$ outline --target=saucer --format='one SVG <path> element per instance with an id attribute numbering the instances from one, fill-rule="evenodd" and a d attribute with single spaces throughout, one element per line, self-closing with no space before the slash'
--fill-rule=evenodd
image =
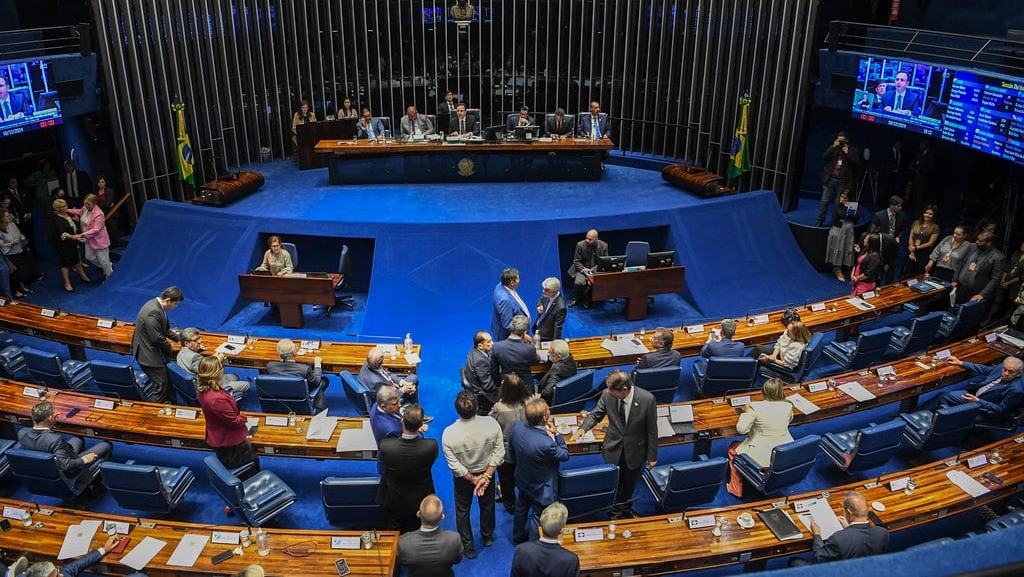
<path id="1" fill-rule="evenodd" d="M 737 522 L 739 526 L 745 529 L 752 528 L 755 524 L 755 519 L 751 516 L 746 518 L 741 515 L 737 517 Z"/>
<path id="2" fill-rule="evenodd" d="M 884 504 L 880 502 L 876 501 L 871 503 L 871 507 L 875 510 L 879 512 L 883 512 L 886 508 Z"/>

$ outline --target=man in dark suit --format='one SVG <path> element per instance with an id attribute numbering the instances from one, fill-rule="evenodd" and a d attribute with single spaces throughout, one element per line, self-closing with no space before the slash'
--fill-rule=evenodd
<path id="1" fill-rule="evenodd" d="M 857 558 L 885 553 L 888 547 L 889 534 L 886 528 L 872 525 L 868 519 L 868 504 L 863 494 L 852 490 L 846 493 L 843 504 L 843 516 L 839 518 L 839 522 L 844 528 L 834 533 L 828 539 L 822 540 L 820 528 L 815 521 L 811 523 L 811 530 L 813 537 L 812 550 L 814 563 Z M 790 562 L 790 566 L 800 566 L 809 564 L 805 559 L 793 558 Z"/>
<path id="2" fill-rule="evenodd" d="M 443 100 L 437 105 L 436 114 L 439 117 L 444 116 L 448 116 L 450 117 L 454 115 L 457 103 L 455 102 L 453 90 L 446 90 L 443 96 Z"/>
<path id="3" fill-rule="evenodd" d="M 65 173 L 61 181 L 66 194 L 66 199 L 71 207 L 76 208 L 82 206 L 82 200 L 89 194 L 93 193 L 93 182 L 90 176 L 85 172 L 78 169 L 73 161 L 66 161 L 64 167 Z"/>
<path id="4" fill-rule="evenodd" d="M 974 247 L 968 252 L 959 268 L 954 274 L 952 285 L 956 291 L 956 303 L 961 304 L 970 301 L 985 301 L 986 308 L 990 307 L 997 294 L 1007 262 L 1005 255 L 993 246 L 994 236 L 991 232 L 985 231 L 978 234 Z"/>
<path id="5" fill-rule="evenodd" d="M 578 242 L 575 248 L 573 262 L 567 272 L 568 276 L 573 279 L 574 297 L 568 306 L 573 307 L 579 304 L 589 309 L 591 305 L 591 288 L 589 279 L 597 265 L 597 256 L 608 256 L 608 244 L 598 239 L 598 231 L 592 229 L 586 233 L 585 239 Z"/>
<path id="6" fill-rule="evenodd" d="M 524 341 L 524 335 L 529 323 L 528 318 L 519 314 L 512 318 L 511 333 L 507 339 L 495 343 L 491 352 L 490 361 L 492 382 L 500 384 L 502 375 L 513 372 L 519 375 L 528 389 L 531 393 L 535 390 L 531 369 L 532 365 L 540 363 L 540 359 L 534 347 Z"/>
<path id="7" fill-rule="evenodd" d="M 474 336 L 474 345 L 467 355 L 466 362 L 462 370 L 462 387 L 476 395 L 480 415 L 487 415 L 498 400 L 499 383 L 493 380 L 491 374 L 491 353 L 494 343 L 490 334 L 482 330 L 476 332 Z"/>
<path id="8" fill-rule="evenodd" d="M 98 442 L 90 447 L 88 451 L 83 452 L 84 442 L 80 437 L 67 437 L 51 429 L 57 424 L 57 414 L 51 402 L 42 401 L 32 407 L 33 428 L 23 428 L 18 431 L 18 440 L 22 448 L 52 454 L 56 457 L 56 465 L 67 476 L 73 478 L 88 470 L 93 470 L 99 466 L 99 462 L 106 459 L 112 451 L 112 445 L 104 441 Z M 92 479 L 92 475 L 82 475 L 83 480 Z"/>
<path id="9" fill-rule="evenodd" d="M 174 394 L 169 384 L 169 377 L 166 366 L 167 362 L 172 358 L 173 350 L 167 339 L 179 341 L 179 332 L 170 328 L 166 312 L 175 309 L 185 298 L 178 287 L 172 286 L 167 288 L 157 297 L 145 303 L 140 309 L 136 319 L 131 344 L 131 353 L 143 371 L 149 378 L 152 385 L 150 401 L 158 403 L 173 401 Z"/>
<path id="10" fill-rule="evenodd" d="M 22 232 L 31 232 L 31 227 L 32 209 L 32 199 L 29 193 L 19 189 L 18 185 L 18 181 L 16 177 L 12 176 L 7 179 L 7 187 L 3 192 L 3 196 L 10 199 L 9 210 L 15 218 L 15 222 L 22 228 L 28 229 Z M 31 239 L 31 235 L 27 234 L 25 235 Z"/>
<path id="11" fill-rule="evenodd" d="M 721 323 L 720 333 L 713 331 L 709 334 L 707 341 L 701 350 L 700 355 L 705 358 L 716 357 L 742 357 L 745 351 L 744 343 L 733 340 L 737 326 L 733 319 L 724 319 Z"/>
<path id="12" fill-rule="evenodd" d="M 565 111 L 561 108 L 556 108 L 552 117 L 546 119 L 545 124 L 545 131 L 548 136 L 557 137 L 571 137 L 574 132 L 574 117 L 565 117 Z"/>
<path id="13" fill-rule="evenodd" d="M 294 358 L 296 348 L 294 342 L 289 339 L 280 339 L 277 344 L 277 352 L 282 360 L 268 362 L 266 366 L 266 373 L 270 375 L 283 375 L 300 377 L 306 382 L 307 392 L 311 397 L 314 411 L 319 412 L 326 408 L 325 391 L 329 384 L 329 380 L 322 375 L 322 360 L 320 356 L 314 357 L 314 366 L 298 362 Z"/>
<path id="14" fill-rule="evenodd" d="M 550 341 L 561 338 L 567 312 L 565 303 L 561 293 L 561 283 L 556 277 L 549 277 L 542 282 L 542 295 L 538 301 L 537 308 L 538 317 L 533 327 L 535 338 L 545 341 Z"/>
<path id="15" fill-rule="evenodd" d="M 604 460 L 619 467 L 618 493 L 615 505 L 610 513 L 612 519 L 637 517 L 630 504 L 635 487 L 644 466 L 649 468 L 656 466 L 658 447 L 657 420 L 657 404 L 652 394 L 634 385 L 625 371 L 617 370 L 608 374 L 605 380 L 605 388 L 595 408 L 583 421 L 575 434 L 577 440 L 608 416 L 609 423 L 605 430 L 603 449 Z"/>
<path id="16" fill-rule="evenodd" d="M 881 284 L 887 284 L 891 282 L 894 271 L 894 266 L 898 256 L 901 238 L 906 226 L 906 215 L 902 210 L 903 199 L 897 195 L 889 196 L 887 209 L 877 212 L 873 215 L 869 231 L 882 234 L 879 252 L 884 271 Z"/>
<path id="17" fill-rule="evenodd" d="M 509 335 L 511 323 L 514 316 L 523 315 L 527 317 L 527 330 L 529 326 L 530 311 L 522 298 L 518 295 L 517 288 L 520 282 L 520 278 L 518 270 L 514 268 L 507 268 L 503 270 L 499 284 L 495 288 L 492 294 L 492 306 L 491 335 L 496 342 L 504 341 Z M 531 342 L 528 337 L 525 342 Z"/>
<path id="18" fill-rule="evenodd" d="M 590 114 L 584 114 L 580 120 L 579 131 L 579 136 L 585 138 L 612 138 L 611 129 L 607 114 L 601 112 L 599 102 L 591 101 L 589 109 Z"/>
<path id="19" fill-rule="evenodd" d="M 397 375 L 392 373 L 383 365 L 384 351 L 381 347 L 375 347 L 368 352 L 366 360 L 358 373 L 358 381 L 372 391 L 375 395 L 382 386 L 394 387 L 401 393 L 403 404 L 418 403 L 418 378 L 416 374 L 404 375 Z"/>
<path id="20" fill-rule="evenodd" d="M 552 403 L 553 394 L 557 383 L 576 374 L 577 370 L 576 362 L 569 351 L 568 342 L 558 339 L 550 343 L 548 350 L 549 359 L 553 364 L 540 380 L 537 387 L 541 395 L 548 403 Z"/>
<path id="21" fill-rule="evenodd" d="M 524 542 L 516 546 L 511 568 L 510 577 L 576 577 L 579 572 L 579 557 L 562 546 L 562 532 L 567 520 L 568 512 L 565 506 L 559 502 L 555 502 L 544 509 L 540 516 L 539 524 L 541 529 L 540 540 Z"/>
<path id="22" fill-rule="evenodd" d="M 509 449 L 512 460 L 515 464 L 515 477 L 518 494 L 515 506 L 513 529 L 513 545 L 519 545 L 536 533 L 528 530 L 527 523 L 531 513 L 538 515 L 549 505 L 557 500 L 557 475 L 560 462 L 568 461 L 569 453 L 563 437 L 557 433 L 547 403 L 539 398 L 526 403 L 525 412 L 525 421 L 514 422 L 509 432 Z"/>
<path id="23" fill-rule="evenodd" d="M 678 365 L 681 358 L 679 352 L 671 347 L 676 337 L 672 333 L 672 329 L 667 329 L 664 327 L 657 327 L 651 337 L 651 344 L 657 348 L 636 360 L 636 368 L 641 369 L 651 369 L 657 367 L 669 367 Z"/>
<path id="24" fill-rule="evenodd" d="M 468 114 L 466 103 L 459 103 L 455 108 L 455 114 L 451 116 L 449 123 L 449 133 L 453 136 L 464 136 L 466 137 L 480 134 L 480 129 L 478 119 L 474 116 Z"/>
<path id="25" fill-rule="evenodd" d="M 862 159 L 859 150 L 849 142 L 847 132 L 840 131 L 831 146 L 822 154 L 822 177 L 823 191 L 819 206 L 816 222 L 816 226 L 822 226 L 829 209 L 834 203 L 841 191 L 846 188 L 852 188 L 855 183 L 862 164 Z"/>
<path id="26" fill-rule="evenodd" d="M 34 113 L 31 100 L 27 99 L 19 92 L 11 93 L 7 80 L 5 76 L 0 75 L 0 121 L 5 122 L 19 119 Z"/>
<path id="27" fill-rule="evenodd" d="M 460 562 L 463 555 L 463 546 L 457 533 L 439 528 L 439 523 L 444 518 L 442 501 L 435 495 L 431 493 L 421 500 L 417 514 L 420 521 L 420 529 L 404 533 L 398 539 L 396 555 L 396 562 L 400 565 L 407 567 L 407 577 L 454 577 L 452 566 Z"/>
<path id="28" fill-rule="evenodd" d="M 509 115 L 506 122 L 506 131 L 510 133 L 517 127 L 533 126 L 536 125 L 534 117 L 529 114 L 529 109 L 526 105 L 520 107 L 519 115 Z"/>
<path id="29" fill-rule="evenodd" d="M 405 409 L 402 419 L 402 435 L 398 438 L 387 438 L 380 441 L 378 451 L 379 462 L 382 466 L 381 482 L 377 495 L 377 502 L 385 511 L 389 527 L 405 533 L 417 529 L 417 508 L 423 498 L 435 492 L 431 469 L 439 453 L 437 440 L 423 438 L 419 432 L 424 425 L 422 408 L 414 404 Z"/>
<path id="30" fill-rule="evenodd" d="M 356 135 L 358 139 L 381 140 L 384 138 L 385 128 L 380 118 L 374 118 L 369 108 L 363 108 L 360 119 L 356 125 Z"/>
<path id="31" fill-rule="evenodd" d="M 9 573 L 12 577 L 24 575 L 29 576 L 49 576 L 76 577 L 100 562 L 102 558 L 112 550 L 123 537 L 118 535 L 109 535 L 102 546 L 71 562 L 58 569 L 51 561 L 40 561 L 33 564 L 23 571 L 17 571 L 18 563 L 12 566 L 13 571 Z M 141 575 L 140 572 L 133 575 Z"/>
<path id="32" fill-rule="evenodd" d="M 920 100 L 919 96 L 916 92 L 908 90 L 909 78 L 909 73 L 902 71 L 897 73 L 894 79 L 894 90 L 887 90 L 882 96 L 882 109 L 887 112 L 891 112 L 904 115 L 917 115 L 921 114 L 923 104 Z"/>
<path id="33" fill-rule="evenodd" d="M 949 356 L 947 363 L 963 367 L 973 372 L 984 376 L 964 389 L 942 393 L 929 405 L 933 408 L 953 406 L 973 401 L 980 405 L 979 420 L 994 422 L 1006 421 L 1024 406 L 1024 379 L 1022 375 L 1023 360 L 1009 355 L 1000 365 L 983 365 L 962 361 L 954 356 Z"/>

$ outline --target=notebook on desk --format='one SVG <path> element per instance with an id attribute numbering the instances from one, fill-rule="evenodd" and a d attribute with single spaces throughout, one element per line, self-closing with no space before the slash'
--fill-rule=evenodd
<path id="1" fill-rule="evenodd" d="M 769 510 L 758 511 L 758 515 L 761 519 L 771 530 L 779 540 L 795 539 L 801 537 L 802 534 L 788 514 L 784 510 L 777 508 L 767 509 Z"/>

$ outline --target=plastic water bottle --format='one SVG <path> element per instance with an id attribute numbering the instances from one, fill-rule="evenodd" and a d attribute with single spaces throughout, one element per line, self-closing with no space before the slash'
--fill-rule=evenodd
<path id="1" fill-rule="evenodd" d="M 407 355 L 413 352 L 413 342 L 411 338 L 411 333 L 407 333 L 403 342 L 404 346 L 404 350 Z"/>

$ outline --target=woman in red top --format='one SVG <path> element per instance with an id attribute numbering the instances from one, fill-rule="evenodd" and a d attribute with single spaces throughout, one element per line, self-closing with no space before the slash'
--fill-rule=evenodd
<path id="1" fill-rule="evenodd" d="M 217 356 L 209 356 L 200 361 L 198 368 L 197 379 L 199 401 L 204 415 L 206 427 L 206 441 L 226 468 L 233 469 L 250 463 L 254 465 L 241 474 L 239 478 L 247 478 L 260 471 L 259 459 L 248 439 L 248 430 L 245 417 L 239 410 L 236 402 L 231 393 L 221 388 L 223 369 L 221 362 Z"/>

